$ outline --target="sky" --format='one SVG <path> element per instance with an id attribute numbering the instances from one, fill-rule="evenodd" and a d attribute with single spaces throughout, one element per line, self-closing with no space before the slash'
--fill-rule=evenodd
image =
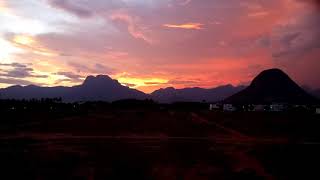
<path id="1" fill-rule="evenodd" d="M 79 85 L 89 75 L 105 74 L 117 80 L 122 84 L 149 93 L 159 88 L 172 87 L 178 88 L 193 87 L 210 88 L 228 84 L 236 85 L 246 85 L 262 70 L 272 68 L 281 68 L 301 85 L 313 88 L 320 88 L 320 1 L 315 0 L 159 0 L 0 0 L 0 88 L 14 85 L 67 86 Z"/>

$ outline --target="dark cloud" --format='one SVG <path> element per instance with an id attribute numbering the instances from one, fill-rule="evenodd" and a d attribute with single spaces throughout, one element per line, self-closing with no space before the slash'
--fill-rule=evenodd
<path id="1" fill-rule="evenodd" d="M 114 69 L 98 63 L 96 65 L 95 63 L 94 70 L 95 72 L 105 74 L 111 75 L 117 72 L 116 71 L 115 69 Z"/>
<path id="2" fill-rule="evenodd" d="M 59 72 L 55 74 L 60 75 L 67 77 L 69 79 L 71 80 L 69 81 L 76 82 L 81 82 L 83 77 L 83 76 L 76 74 L 72 72 Z"/>
<path id="3" fill-rule="evenodd" d="M 64 10 L 73 14 L 74 14 L 79 17 L 86 18 L 91 17 L 93 15 L 92 12 L 82 6 L 80 6 L 82 5 L 76 2 L 78 1 L 64 0 L 48 0 L 49 4 L 53 6 L 54 7 Z"/>
<path id="4" fill-rule="evenodd" d="M 167 83 L 173 85 L 182 85 L 191 86 L 195 86 L 202 83 L 201 82 L 200 80 L 186 80 L 174 79 L 176 80 L 171 80 Z"/>
<path id="5" fill-rule="evenodd" d="M 315 6 L 315 7 L 320 9 L 320 0 L 298 0 L 301 2 L 310 3 Z"/>
<path id="6" fill-rule="evenodd" d="M 278 33 L 273 40 L 279 43 L 280 48 L 274 50 L 272 56 L 276 58 L 288 58 L 286 57 L 295 58 L 299 58 L 304 55 L 310 53 L 312 50 L 320 48 L 320 30 L 319 26 L 320 22 L 320 12 L 314 12 L 309 14 L 301 18 L 299 22 L 281 27 Z"/>
<path id="7" fill-rule="evenodd" d="M 68 64 L 73 67 L 77 72 L 91 72 L 91 70 L 88 66 L 77 63 L 71 62 Z"/>
<path id="8" fill-rule="evenodd" d="M 70 65 L 75 68 L 76 71 L 80 73 L 81 72 L 89 74 L 102 74 L 111 75 L 117 72 L 115 69 L 111 68 L 101 64 L 97 63 L 92 66 L 88 65 L 79 64 L 79 63 L 70 62 L 69 65 Z"/>
<path id="9" fill-rule="evenodd" d="M 65 79 L 59 79 L 54 82 L 54 85 L 59 86 L 62 84 L 60 83 L 66 83 L 64 82 L 70 83 L 74 83 L 74 81 L 73 80 L 68 78 L 63 78 Z M 79 82 L 81 82 L 80 80 Z"/>
<path id="10" fill-rule="evenodd" d="M 257 45 L 265 48 L 269 48 L 271 45 L 271 40 L 269 36 L 267 35 L 265 36 L 259 37 L 256 41 Z"/>
<path id="11" fill-rule="evenodd" d="M 39 75 L 35 74 L 33 68 L 28 67 L 29 64 L 13 63 L 9 63 L 11 64 L 0 64 L 0 66 L 5 66 L 11 68 L 9 69 L 2 69 L 0 75 L 1 76 L 5 77 L 18 78 L 25 78 L 29 77 L 42 78 L 46 78 L 49 76 L 43 75 Z"/>
<path id="12" fill-rule="evenodd" d="M 12 70 L 7 71 L 7 72 L 6 76 L 8 77 L 23 78 L 33 76 L 30 74 L 34 71 L 33 70 L 32 68 L 22 68 L 18 67 L 20 68 L 15 68 Z"/>
<path id="13" fill-rule="evenodd" d="M 1 78 L 0 76 L 0 83 L 3 84 L 18 85 L 26 85 L 35 84 L 29 81 L 15 78 Z"/>
<path id="14" fill-rule="evenodd" d="M 286 46 L 290 47 L 292 45 L 293 41 L 297 39 L 301 34 L 301 32 L 291 32 L 286 34 L 285 34 L 282 36 L 280 40 L 282 43 L 283 44 Z"/>
<path id="15" fill-rule="evenodd" d="M 60 75 L 62 75 L 71 79 L 78 79 L 83 77 L 80 75 L 75 74 L 72 72 L 59 72 L 55 74 Z"/>
<path id="16" fill-rule="evenodd" d="M 22 68 L 26 68 L 27 66 L 27 65 L 19 63 L 0 63 L 0 66 L 6 66 L 13 67 Z"/>

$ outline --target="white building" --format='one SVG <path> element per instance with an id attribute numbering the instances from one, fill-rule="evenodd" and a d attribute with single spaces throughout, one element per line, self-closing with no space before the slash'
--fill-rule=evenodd
<path id="1" fill-rule="evenodd" d="M 209 106 L 210 111 L 213 111 L 221 109 L 220 108 L 218 104 L 210 104 L 210 108 Z"/>
<path id="2" fill-rule="evenodd" d="M 281 112 L 285 110 L 285 106 L 282 104 L 274 104 L 270 105 L 270 111 L 273 112 Z"/>
<path id="3" fill-rule="evenodd" d="M 236 111 L 236 107 L 235 107 L 231 104 L 224 104 L 223 107 L 223 111 L 229 112 L 233 112 Z"/>

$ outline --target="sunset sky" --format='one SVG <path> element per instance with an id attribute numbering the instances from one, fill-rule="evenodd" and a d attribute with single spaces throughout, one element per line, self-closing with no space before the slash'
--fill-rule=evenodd
<path id="1" fill-rule="evenodd" d="M 226 84 L 241 85 L 246 84 L 261 71 L 268 68 L 281 68 L 300 84 L 313 88 L 320 88 L 320 4 L 318 0 L 181 0 L 0 0 L 0 87 L 5 87 L 17 84 L 24 85 L 34 84 L 44 86 L 70 86 L 80 84 L 87 75 L 107 74 L 124 85 L 144 91 L 149 93 L 156 89 L 164 87 L 201 87 L 208 88 Z"/>

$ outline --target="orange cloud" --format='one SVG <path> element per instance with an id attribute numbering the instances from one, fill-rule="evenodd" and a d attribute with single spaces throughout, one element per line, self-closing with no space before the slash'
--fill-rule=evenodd
<path id="1" fill-rule="evenodd" d="M 172 28 L 185 29 L 189 29 L 198 30 L 203 29 L 204 24 L 198 23 L 186 23 L 184 24 L 164 24 L 163 26 L 168 28 Z"/>
<path id="2" fill-rule="evenodd" d="M 265 11 L 260 11 L 262 12 L 257 12 L 248 14 L 248 17 L 255 18 L 261 17 L 265 17 L 265 16 L 269 15 L 269 12 Z"/>
<path id="3" fill-rule="evenodd" d="M 26 50 L 35 54 L 46 56 L 56 56 L 60 55 L 56 53 L 51 50 L 45 48 L 35 40 L 32 36 L 24 35 L 16 35 L 11 39 L 11 43 L 12 43 L 17 47 L 21 49 Z"/>
<path id="4" fill-rule="evenodd" d="M 18 44 L 23 45 L 30 45 L 34 43 L 35 41 L 32 37 L 28 36 L 19 35 L 15 36 L 14 35 L 13 41 Z"/>
<path id="5" fill-rule="evenodd" d="M 1 1 L 0 4 L 0 12 L 3 13 L 7 12 L 8 10 L 6 5 L 5 2 Z"/>

